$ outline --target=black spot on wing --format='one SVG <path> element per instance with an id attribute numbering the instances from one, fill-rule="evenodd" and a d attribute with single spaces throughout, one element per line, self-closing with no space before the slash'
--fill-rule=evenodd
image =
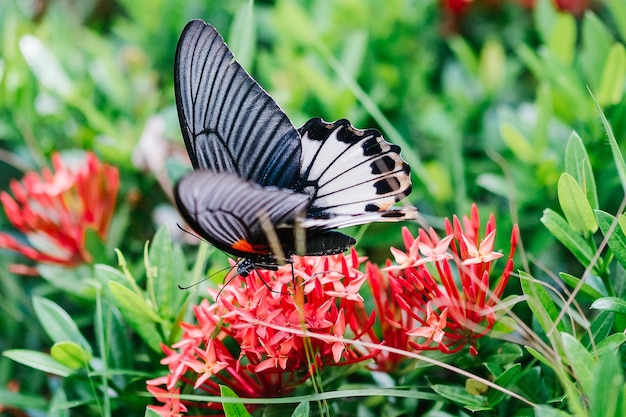
<path id="1" fill-rule="evenodd" d="M 378 181 L 373 184 L 376 190 L 376 194 L 381 195 L 388 194 L 397 191 L 401 189 L 401 184 L 399 180 L 395 177 L 389 177 L 391 178 L 386 178 Z"/>
<path id="2" fill-rule="evenodd" d="M 386 154 L 385 156 L 379 158 L 374 161 L 370 164 L 372 174 L 377 175 L 388 173 L 393 171 L 396 165 L 396 160 Z"/>

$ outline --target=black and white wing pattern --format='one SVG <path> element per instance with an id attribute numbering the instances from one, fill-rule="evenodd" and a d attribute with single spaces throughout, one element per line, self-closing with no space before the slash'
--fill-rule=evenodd
<path id="1" fill-rule="evenodd" d="M 346 119 L 328 123 L 316 117 L 297 131 L 285 114 L 271 98 L 234 59 L 232 54 L 216 30 L 200 20 L 194 20 L 185 27 L 178 44 L 175 61 L 175 93 L 182 133 L 195 172 L 183 178 L 175 187 L 175 199 L 180 212 L 191 227 L 203 237 L 225 252 L 248 259 L 253 266 L 272 267 L 279 262 L 267 238 L 267 223 L 274 230 L 286 257 L 296 253 L 303 255 L 321 255 L 341 253 L 356 242 L 353 238 L 332 229 L 378 221 L 396 221 L 416 218 L 415 208 L 394 208 L 393 204 L 408 195 L 411 190 L 409 166 L 400 157 L 400 148 L 384 140 L 379 132 L 373 129 L 361 130 L 354 128 Z M 296 236 L 304 236 L 306 242 L 296 242 Z"/>
<path id="2" fill-rule="evenodd" d="M 181 130 L 194 169 L 208 169 L 218 172 L 231 172 L 260 185 L 271 185 L 289 189 L 299 174 L 301 150 L 299 134 L 285 114 L 272 99 L 246 71 L 236 61 L 220 35 L 213 27 L 199 20 L 193 20 L 185 27 L 178 44 L 175 61 L 175 92 Z"/>

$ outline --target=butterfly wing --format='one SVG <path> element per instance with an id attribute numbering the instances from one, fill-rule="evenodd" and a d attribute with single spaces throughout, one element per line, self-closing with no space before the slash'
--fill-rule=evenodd
<path id="1" fill-rule="evenodd" d="M 174 191 L 176 203 L 182 215 L 189 225 L 204 238 L 222 250 L 235 255 L 254 259 L 259 255 L 269 255 L 270 251 L 261 219 L 264 215 L 271 225 L 276 228 L 292 228 L 298 216 L 303 216 L 309 201 L 309 196 L 275 188 L 263 188 L 230 173 L 221 173 L 205 170 L 199 170 L 186 176 L 177 183 Z"/>
<path id="2" fill-rule="evenodd" d="M 194 168 L 209 169 L 218 172 L 232 172 L 244 179 L 263 185 L 271 185 L 283 188 L 290 188 L 299 175 L 301 151 L 300 136 L 285 114 L 264 90 L 236 61 L 220 35 L 213 27 L 198 19 L 187 23 L 178 44 L 175 61 L 175 92 L 181 128 L 187 149 Z"/>
<path id="3" fill-rule="evenodd" d="M 313 118 L 299 129 L 302 139 L 302 168 L 297 190 L 313 196 L 307 212 L 308 220 L 303 224 L 307 227 L 330 228 L 345 227 L 377 221 L 397 221 L 416 218 L 417 213 L 414 208 L 392 207 L 395 203 L 408 195 L 411 191 L 410 168 L 400 156 L 400 147 L 385 141 L 380 132 L 374 129 L 361 130 L 354 128 L 346 119 L 328 123 L 318 118 Z"/>
<path id="4" fill-rule="evenodd" d="M 248 258 L 255 262 L 273 263 L 274 258 L 266 236 L 267 232 L 262 223 L 264 217 L 277 234 L 283 250 L 287 256 L 296 253 L 296 240 L 298 224 L 305 214 L 311 196 L 273 187 L 262 187 L 242 179 L 232 173 L 218 173 L 206 170 L 200 170 L 186 176 L 176 185 L 174 194 L 177 206 L 186 222 L 204 238 L 220 249 L 232 254 Z M 340 253 L 356 243 L 353 238 L 335 231 L 320 231 L 313 230 L 305 232 L 305 254 L 316 256 Z"/>

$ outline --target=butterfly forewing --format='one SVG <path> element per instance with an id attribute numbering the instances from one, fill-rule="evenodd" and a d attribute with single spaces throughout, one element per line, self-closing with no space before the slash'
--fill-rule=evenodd
<path id="1" fill-rule="evenodd" d="M 266 240 L 266 234 L 261 223 L 261 217 L 265 215 L 276 230 L 287 229 L 293 236 L 293 228 L 297 218 L 304 217 L 310 196 L 276 188 L 263 188 L 242 179 L 235 174 L 221 173 L 205 170 L 200 170 L 184 177 L 175 187 L 175 199 L 181 213 L 191 227 L 216 246 L 230 253 L 251 258 L 258 254 L 267 255 L 269 251 Z M 293 237 L 287 243 L 292 246 Z"/>
<path id="2" fill-rule="evenodd" d="M 300 136 L 285 114 L 271 98 L 234 59 L 233 55 L 215 29 L 201 21 L 195 20 L 186 25 L 177 48 L 175 66 L 175 90 L 180 123 L 187 149 L 194 168 L 209 169 L 218 172 L 231 172 L 260 185 L 271 185 L 284 188 L 290 188 L 299 174 L 301 149 Z"/>

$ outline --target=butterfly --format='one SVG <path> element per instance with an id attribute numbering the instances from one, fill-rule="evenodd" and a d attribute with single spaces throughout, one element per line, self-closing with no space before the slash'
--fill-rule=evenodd
<path id="1" fill-rule="evenodd" d="M 184 28 L 177 47 L 175 61 L 175 94 L 181 130 L 194 172 L 183 177 L 174 187 L 175 201 L 181 215 L 195 232 L 222 251 L 243 258 L 237 271 L 244 276 L 253 268 L 275 269 L 295 254 L 317 256 L 342 253 L 356 243 L 355 239 L 333 229 L 380 221 L 414 220 L 418 214 L 413 207 L 391 207 L 411 192 L 410 168 L 400 156 L 400 147 L 387 142 L 376 129 L 356 129 L 346 120 L 329 122 L 314 117 L 297 130 L 286 115 L 266 92 L 237 62 L 216 29 L 200 20 L 193 20 Z M 268 237 L 272 232 L 280 246 L 277 250 Z"/>

